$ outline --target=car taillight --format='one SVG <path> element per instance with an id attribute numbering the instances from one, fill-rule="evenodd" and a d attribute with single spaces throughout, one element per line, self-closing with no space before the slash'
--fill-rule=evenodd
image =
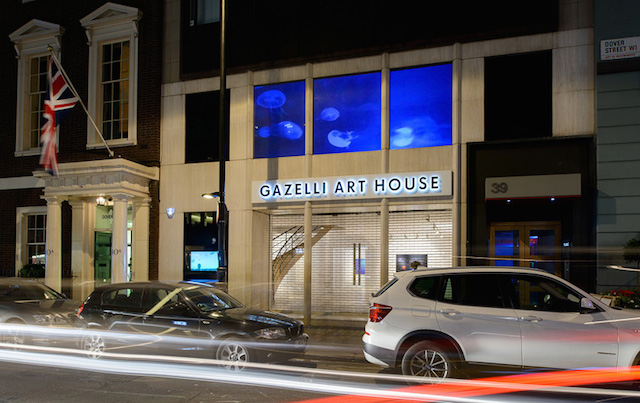
<path id="1" fill-rule="evenodd" d="M 372 307 L 370 308 L 369 313 L 369 320 L 372 322 L 381 322 L 391 311 L 393 307 L 385 305 L 382 304 L 374 303 Z"/>
<path id="2" fill-rule="evenodd" d="M 84 308 L 85 303 L 83 302 L 80 306 L 77 311 L 77 315 L 80 315 Z"/>

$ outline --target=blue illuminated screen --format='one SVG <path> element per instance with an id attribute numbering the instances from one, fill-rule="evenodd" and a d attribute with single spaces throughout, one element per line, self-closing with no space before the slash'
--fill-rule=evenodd
<path id="1" fill-rule="evenodd" d="M 254 91 L 254 158 L 269 158 L 305 155 L 305 137 L 304 133 L 305 113 L 305 85 L 304 81 L 261 86 L 255 86 Z"/>
<path id="2" fill-rule="evenodd" d="M 314 105 L 313 150 L 314 154 L 324 154 L 381 150 L 381 72 L 318 79 L 314 80 Z"/>
<path id="3" fill-rule="evenodd" d="M 401 149 L 451 145 L 452 141 L 452 64 L 443 64 L 432 66 L 400 70 L 395 70 L 390 73 L 390 149 Z"/>
<path id="4" fill-rule="evenodd" d="M 190 251 L 190 267 L 191 271 L 216 271 L 219 267 L 219 262 L 218 251 Z"/>

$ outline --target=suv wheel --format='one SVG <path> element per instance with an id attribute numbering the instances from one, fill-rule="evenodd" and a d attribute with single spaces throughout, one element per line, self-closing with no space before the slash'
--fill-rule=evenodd
<path id="1" fill-rule="evenodd" d="M 218 360 L 227 362 L 223 365 L 229 370 L 236 371 L 240 371 L 244 369 L 246 363 L 249 362 L 250 356 L 248 348 L 242 343 L 236 340 L 225 340 L 219 347 L 216 354 L 217 361 Z"/>
<path id="2" fill-rule="evenodd" d="M 428 341 L 421 341 L 411 346 L 405 354 L 402 360 L 402 371 L 404 375 L 435 379 L 444 379 L 452 376 L 454 369 L 453 362 L 450 355 L 445 348 L 438 344 Z"/>

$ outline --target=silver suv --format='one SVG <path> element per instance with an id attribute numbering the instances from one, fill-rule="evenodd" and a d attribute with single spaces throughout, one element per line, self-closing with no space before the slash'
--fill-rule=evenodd
<path id="1" fill-rule="evenodd" d="M 588 367 L 626 367 L 639 363 L 640 339 L 640 313 L 612 308 L 566 281 L 548 273 L 534 269 L 507 267 L 467 267 L 469 268 L 425 269 L 399 273 L 373 296 L 364 336 L 364 355 L 369 362 L 386 367 L 401 367 L 403 374 L 423 377 L 442 378 L 460 376 L 462 369 L 470 364 L 487 364 L 500 366 L 566 369 Z"/>

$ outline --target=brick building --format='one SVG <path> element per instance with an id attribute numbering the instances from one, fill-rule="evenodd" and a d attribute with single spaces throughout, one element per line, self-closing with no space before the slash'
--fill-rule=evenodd
<path id="1" fill-rule="evenodd" d="M 27 263 L 46 264 L 45 283 L 78 299 L 84 298 L 97 283 L 138 279 L 157 278 L 158 236 L 158 176 L 160 141 L 161 66 L 163 9 L 155 0 L 110 2 L 89 0 L 67 1 L 12 1 L 3 2 L 3 11 L 0 16 L 0 71 L 2 92 L 0 130 L 3 145 L 0 149 L 0 200 L 0 276 L 14 276 Z M 50 54 L 49 47 L 58 59 L 96 123 L 95 127 L 78 103 L 62 122 L 58 130 L 59 177 L 54 178 L 39 165 L 40 148 L 38 134 L 42 119 L 42 103 L 46 88 L 47 61 Z M 111 157 L 95 128 L 100 130 L 113 153 Z"/>

